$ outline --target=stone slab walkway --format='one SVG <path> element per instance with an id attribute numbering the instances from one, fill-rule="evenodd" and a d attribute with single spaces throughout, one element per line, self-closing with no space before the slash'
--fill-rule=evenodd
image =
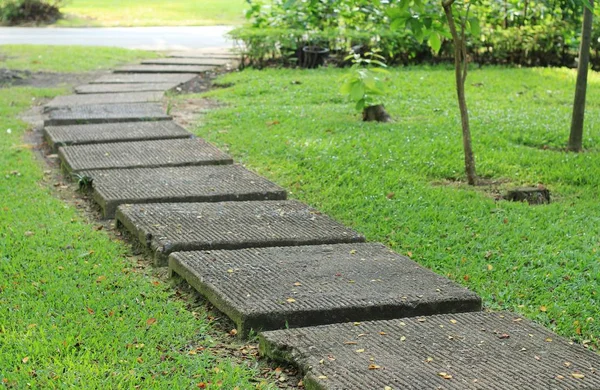
<path id="1" fill-rule="evenodd" d="M 123 226 L 156 254 L 157 265 L 167 265 L 167 258 L 172 252 L 198 250 L 254 248 L 274 246 L 289 246 L 364 242 L 364 237 L 315 210 L 297 201 L 265 201 L 258 202 L 185 203 L 167 203 L 140 205 L 122 205 L 117 210 L 116 217 L 117 223 Z"/>
<path id="2" fill-rule="evenodd" d="M 440 389 L 455 390 L 480 389 L 501 390 L 600 389 L 600 356 L 570 343 L 538 325 L 507 312 L 493 313 L 477 312 L 369 322 L 336 324 L 317 327 L 283 330 L 261 333 L 260 352 L 276 360 L 295 363 L 307 374 L 304 381 L 306 389 L 384 389 L 405 390 Z"/>
<path id="3" fill-rule="evenodd" d="M 150 59 L 142 61 L 142 64 L 147 65 L 185 65 L 208 66 L 214 66 L 235 65 L 231 58 L 213 58 L 200 57 L 196 58 L 166 58 Z"/>
<path id="4" fill-rule="evenodd" d="M 77 95 L 57 99 L 47 117 L 45 133 L 51 148 L 58 148 L 65 167 L 92 181 L 92 196 L 106 218 L 116 217 L 116 222 L 153 255 L 157 266 L 169 265 L 172 274 L 181 276 L 235 321 L 242 337 L 252 330 L 275 329 L 261 333 L 261 350 L 266 356 L 299 366 L 304 372 L 306 389 L 470 389 L 493 390 L 600 389 L 599 356 L 571 343 L 534 324 L 509 313 L 482 313 L 480 297 L 379 244 L 363 243 L 365 237 L 298 201 L 287 201 L 284 189 L 232 162 L 228 156 L 174 124 L 161 105 L 154 103 L 115 103 L 114 96 L 167 90 L 196 79 L 198 72 L 212 71 L 225 62 L 233 64 L 234 54 L 213 49 L 209 51 L 171 53 L 167 59 L 151 64 L 136 65 L 120 70 L 134 73 L 107 75 L 76 89 Z"/>
<path id="5" fill-rule="evenodd" d="M 182 73 L 186 74 L 193 73 L 203 73 L 209 71 L 214 70 L 214 67 L 210 66 L 188 65 L 133 65 L 125 66 L 118 68 L 113 71 L 116 73 Z"/>
<path id="6" fill-rule="evenodd" d="M 57 108 L 79 106 L 87 105 L 106 104 L 140 103 L 149 102 L 160 102 L 165 94 L 161 91 L 149 91 L 145 92 L 110 93 L 94 94 L 87 94 L 83 96 L 77 94 L 71 95 L 58 96 L 45 105 L 45 111 L 50 111 Z"/>
<path id="7" fill-rule="evenodd" d="M 121 83 L 125 84 L 140 83 L 174 83 L 181 84 L 189 82 L 195 79 L 198 75 L 194 73 L 178 74 L 163 74 L 141 73 L 137 73 L 133 74 L 113 74 L 102 76 L 89 84 L 117 84 Z"/>
<path id="8" fill-rule="evenodd" d="M 130 92 L 168 91 L 175 88 L 181 84 L 179 83 L 168 82 L 166 83 L 132 83 L 98 84 L 93 84 L 83 85 L 75 88 L 75 92 L 78 94 L 108 94 Z"/>
<path id="9" fill-rule="evenodd" d="M 481 310 L 481 300 L 477 295 L 399 255 L 380 244 L 364 243 L 330 245 L 262 248 L 198 252 L 180 252 L 172 254 L 169 259 L 169 268 L 184 279 L 236 323 L 240 334 L 246 334 L 251 331 L 292 328 L 343 322 L 407 317 L 421 315 Z"/>
<path id="10" fill-rule="evenodd" d="M 192 134 L 183 128 L 171 121 L 157 121 L 153 122 L 148 121 L 144 122 L 136 122 L 114 123 L 55 126 L 46 126 L 44 129 L 44 136 L 50 148 L 57 153 L 59 146 L 93 144 L 103 144 L 119 142 L 136 141 L 145 141 L 163 139 L 192 138 Z"/>
<path id="11" fill-rule="evenodd" d="M 210 202 L 264 200 L 280 200 L 286 198 L 286 193 L 282 188 L 238 165 L 223 165 L 219 166 L 142 168 L 95 171 L 83 171 L 84 176 L 93 177 L 93 198 L 101 207 L 106 218 L 113 218 L 118 205 L 129 203 L 142 204 L 164 202 Z M 182 223 L 204 223 L 194 214 L 188 222 L 181 214 L 177 217 L 181 219 L 178 223 L 171 220 L 172 225 L 168 224 L 166 219 L 163 228 L 178 231 L 175 227 Z M 148 228 L 138 214 L 130 217 L 139 225 L 137 229 L 144 230 Z M 156 210 L 158 214 L 171 212 L 169 206 L 165 209 L 158 206 Z M 144 213 L 149 210 L 154 210 L 156 206 L 144 207 L 138 210 Z"/>
<path id="12" fill-rule="evenodd" d="M 118 105 L 110 104 L 104 104 L 63 107 L 55 109 L 49 112 L 48 118 L 44 122 L 44 126 L 76 125 L 81 124 L 127 122 L 154 121 L 167 120 L 172 119 L 158 103 L 126 103 Z"/>
<path id="13" fill-rule="evenodd" d="M 59 155 L 68 172 L 78 172 L 86 170 L 130 168 L 173 167 L 181 166 L 204 165 L 232 164 L 233 160 L 226 154 L 211 144 L 201 139 L 195 138 L 186 138 L 182 139 L 175 139 L 149 140 L 130 142 L 110 143 L 112 144 L 101 143 L 86 145 L 64 146 L 59 148 Z"/>

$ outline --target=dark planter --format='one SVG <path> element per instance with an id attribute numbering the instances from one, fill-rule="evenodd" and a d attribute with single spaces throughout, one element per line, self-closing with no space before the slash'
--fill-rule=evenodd
<path id="1" fill-rule="evenodd" d="M 316 68 L 324 64 L 325 58 L 327 58 L 329 54 L 329 49 L 316 46 L 304 46 L 302 49 L 302 57 L 300 63 L 303 68 Z"/>

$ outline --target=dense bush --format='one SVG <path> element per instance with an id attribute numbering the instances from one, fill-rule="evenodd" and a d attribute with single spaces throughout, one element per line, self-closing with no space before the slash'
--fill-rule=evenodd
<path id="1" fill-rule="evenodd" d="M 1 0 L 0 5 L 0 23 L 12 25 L 26 23 L 43 23 L 52 22 L 61 17 L 60 8 L 64 0 Z"/>
<path id="2" fill-rule="evenodd" d="M 250 5 L 247 15 L 249 22 L 246 26 L 234 30 L 229 34 L 244 47 L 250 63 L 259 67 L 272 62 L 290 65 L 301 60 L 301 48 L 309 44 L 329 48 L 333 62 L 340 64 L 351 47 L 360 47 L 364 50 L 379 49 L 389 64 L 398 64 L 445 61 L 453 57 L 451 42 L 445 40 L 439 53 L 433 53 L 429 47 L 418 40 L 410 29 L 391 28 L 390 13 L 402 7 L 402 2 L 395 0 L 272 0 L 267 3 L 247 0 Z M 482 0 L 470 10 L 479 20 L 482 32 L 476 36 L 467 35 L 469 54 L 474 62 L 481 64 L 512 64 L 526 66 L 572 66 L 576 64 L 582 6 L 577 0 L 543 0 L 535 3 L 528 0 L 506 0 L 502 2 L 491 0 Z M 600 20 L 594 30 L 591 61 L 595 69 L 600 69 Z M 429 0 L 431 8 L 439 7 L 439 0 Z"/>

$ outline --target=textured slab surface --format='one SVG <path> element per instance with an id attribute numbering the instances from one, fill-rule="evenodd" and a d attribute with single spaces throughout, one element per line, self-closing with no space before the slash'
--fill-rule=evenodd
<path id="1" fill-rule="evenodd" d="M 103 171 L 86 171 L 85 174 L 94 178 L 93 185 L 93 197 L 102 208 L 105 216 L 109 218 L 114 216 L 115 210 L 118 205 L 126 203 L 191 202 L 210 202 L 256 200 L 273 199 L 285 199 L 286 194 L 283 189 L 238 165 L 225 165 L 223 166 L 203 166 L 170 168 L 130 169 Z M 183 223 L 192 224 L 200 221 L 186 221 L 182 214 L 171 216 L 159 223 L 164 224 L 167 233 L 177 230 L 178 222 L 168 218 L 183 218 Z M 146 222 L 141 217 L 145 212 L 134 214 L 140 210 L 134 208 L 131 220 L 142 225 L 138 229 L 145 230 Z M 164 208 L 158 207 L 157 216 L 161 213 Z M 196 213 L 192 218 L 198 218 Z"/>
<path id="2" fill-rule="evenodd" d="M 294 362 L 307 374 L 304 381 L 307 389 L 341 389 L 382 390 L 387 386 L 392 389 L 501 390 L 600 389 L 600 356 L 568 342 L 539 326 L 506 312 L 493 314 L 478 312 L 398 320 L 339 324 L 261 333 L 260 347 L 263 353 L 276 359 Z"/>
<path id="3" fill-rule="evenodd" d="M 174 83 L 181 84 L 189 82 L 196 78 L 197 74 L 190 74 L 112 74 L 103 76 L 90 83 L 95 84 L 117 84 L 122 83 L 126 84 L 137 83 Z"/>
<path id="4" fill-rule="evenodd" d="M 176 58 L 220 58 L 224 59 L 233 58 L 238 58 L 241 56 L 239 54 L 232 52 L 228 50 L 220 50 L 213 49 L 209 50 L 203 50 L 181 51 L 175 51 L 168 53 L 167 57 Z"/>
<path id="5" fill-rule="evenodd" d="M 262 201 L 260 202 L 238 202 L 130 205 L 123 205 L 118 208 L 116 216 L 118 221 L 157 254 L 157 264 L 165 265 L 168 254 L 181 251 L 221 249 L 239 249 L 253 247 L 286 246 L 362 242 L 364 237 L 303 204 L 296 201 Z"/>
<path id="6" fill-rule="evenodd" d="M 204 140 L 197 138 L 187 138 L 185 139 L 175 139 L 129 142 L 93 144 L 89 145 L 64 146 L 59 148 L 59 155 L 67 171 L 76 172 L 87 170 L 149 167 L 168 167 L 200 165 L 232 164 L 232 158 Z"/>
<path id="7" fill-rule="evenodd" d="M 92 84 L 82 85 L 75 88 L 75 92 L 79 94 L 107 94 L 111 93 L 134 92 L 163 91 L 163 92 L 177 87 L 180 83 L 166 82 L 168 83 L 133 83 L 111 84 Z"/>
<path id="8" fill-rule="evenodd" d="M 157 103 L 125 103 L 120 105 L 108 104 L 104 104 L 85 106 L 79 106 L 59 108 L 51 111 L 44 123 L 45 126 L 72 125 L 75 124 L 98 123 L 125 122 L 167 120 L 172 118 L 165 114 L 165 110 Z"/>
<path id="9" fill-rule="evenodd" d="M 53 99 L 44 106 L 45 112 L 61 107 L 102 104 L 115 104 L 132 103 L 155 102 L 161 101 L 165 93 L 157 91 L 151 91 L 149 92 L 132 92 L 122 93 L 100 94 L 90 94 L 82 95 L 78 94 L 72 95 L 59 96 Z"/>
<path id="10" fill-rule="evenodd" d="M 237 324 L 239 333 L 245 335 L 251 330 L 266 330 L 290 328 L 354 321 L 389 319 L 412 316 L 481 310 L 481 299 L 474 293 L 418 265 L 410 259 L 392 252 L 382 244 L 362 243 L 329 245 L 267 248 L 201 252 L 176 252 L 169 257 L 169 266 L 172 271 L 181 276 Z"/>
<path id="11" fill-rule="evenodd" d="M 213 66 L 182 65 L 129 65 L 118 68 L 113 71 L 116 73 L 184 73 L 201 73 L 215 69 Z"/>
<path id="12" fill-rule="evenodd" d="M 188 58 L 166 58 L 150 59 L 142 61 L 142 64 L 161 65 L 188 65 L 211 66 L 222 66 L 227 64 L 231 64 L 235 62 L 234 60 L 226 58 L 214 58 L 203 56 L 202 57 Z"/>
<path id="13" fill-rule="evenodd" d="M 48 126 L 44 128 L 45 137 L 50 147 L 56 152 L 59 146 L 70 145 L 90 144 L 135 141 L 182 138 L 189 138 L 193 135 L 183 128 L 171 121 L 157 121 L 153 122 L 136 122 L 93 124 L 62 126 Z"/>

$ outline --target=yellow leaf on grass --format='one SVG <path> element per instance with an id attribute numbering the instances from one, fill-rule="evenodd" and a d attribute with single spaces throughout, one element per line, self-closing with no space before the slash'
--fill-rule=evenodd
<path id="1" fill-rule="evenodd" d="M 29 361 L 29 357 L 24 357 L 22 360 L 23 363 L 27 363 Z"/>
<path id="2" fill-rule="evenodd" d="M 493 266 L 490 264 L 488 264 L 487 267 L 488 271 L 492 271 L 493 270 Z"/>
<path id="3" fill-rule="evenodd" d="M 147 325 L 150 326 L 157 322 L 156 318 L 149 318 L 146 322 Z"/>
<path id="4" fill-rule="evenodd" d="M 545 312 L 547 311 L 547 307 L 543 305 L 541 306 L 540 307 L 540 311 Z"/>
<path id="5" fill-rule="evenodd" d="M 106 276 L 102 275 L 100 276 L 96 279 L 96 283 L 99 283 L 105 280 L 106 280 Z"/>

